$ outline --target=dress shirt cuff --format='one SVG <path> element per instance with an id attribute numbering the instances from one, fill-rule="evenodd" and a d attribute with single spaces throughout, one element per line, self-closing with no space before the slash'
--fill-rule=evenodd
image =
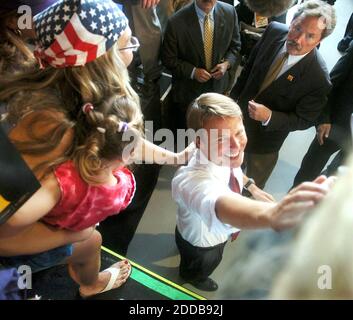
<path id="1" fill-rule="evenodd" d="M 270 121 L 272 116 L 272 111 L 269 117 L 266 121 L 262 122 L 262 126 L 268 126 L 268 125 Z"/>
<path id="2" fill-rule="evenodd" d="M 194 67 L 191 74 L 190 79 L 194 79 L 195 71 L 196 71 L 196 67 Z"/>

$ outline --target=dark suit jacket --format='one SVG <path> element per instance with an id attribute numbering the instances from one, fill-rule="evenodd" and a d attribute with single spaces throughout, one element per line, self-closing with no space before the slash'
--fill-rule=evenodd
<path id="1" fill-rule="evenodd" d="M 185 104 L 185 108 L 194 99 L 202 93 L 211 91 L 221 93 L 225 91 L 229 83 L 229 72 L 227 71 L 223 78 L 219 80 L 212 79 L 205 83 L 200 83 L 190 78 L 194 67 L 199 68 L 205 68 L 204 48 L 200 26 L 195 8 L 193 2 L 178 11 L 169 19 L 164 38 L 162 49 L 162 63 L 172 72 L 173 80 L 173 101 L 180 104 Z M 236 12 L 234 7 L 225 3 L 217 2 L 214 13 L 213 66 L 227 59 L 233 67 L 237 58 L 237 53 L 240 49 L 240 37 Z"/>
<path id="2" fill-rule="evenodd" d="M 330 72 L 330 76 L 332 84 L 332 90 L 329 95 L 327 104 L 322 116 L 321 116 L 318 123 L 330 123 L 339 126 L 346 135 L 350 133 L 350 123 L 351 115 L 353 112 L 353 40 L 343 56 L 338 61 Z"/>
<path id="3" fill-rule="evenodd" d="M 250 119 L 248 112 L 248 101 L 254 99 L 261 85 L 268 70 L 279 51 L 285 43 L 289 27 L 281 23 L 271 22 L 250 55 L 249 59 L 232 91 L 231 95 L 239 104 L 244 114 L 245 126 L 248 136 L 248 143 L 246 151 L 252 153 L 270 153 L 279 151 L 285 139 L 290 131 L 307 129 L 313 125 L 320 115 L 327 100 L 327 95 L 331 86 L 326 65 L 316 48 L 309 53 L 276 80 L 256 98 L 255 102 L 263 104 L 272 110 L 272 116 L 268 126 L 262 126 L 261 122 Z"/>

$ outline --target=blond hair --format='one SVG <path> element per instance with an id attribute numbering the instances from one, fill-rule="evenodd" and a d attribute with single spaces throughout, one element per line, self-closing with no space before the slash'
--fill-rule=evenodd
<path id="1" fill-rule="evenodd" d="M 212 117 L 218 117 L 222 118 L 229 117 L 242 117 L 242 113 L 237 103 L 232 99 L 224 95 L 216 93 L 204 93 L 192 102 L 188 109 L 186 117 L 187 119 L 187 127 L 195 130 L 196 131 L 203 128 L 205 120 L 206 120 Z"/>
<path id="2" fill-rule="evenodd" d="M 22 120 L 27 113 L 35 111 L 44 112 L 49 108 L 65 114 L 65 118 L 55 120 L 55 126 L 58 133 L 55 137 L 55 142 L 47 140 L 48 134 L 32 136 L 33 140 L 30 139 L 24 142 L 14 141 L 22 153 L 38 156 L 42 150 L 44 155 L 54 149 L 62 140 L 67 130 L 74 127 L 75 133 L 71 148 L 65 150 L 65 154 L 54 161 L 50 160 L 39 165 L 41 169 L 45 168 L 46 175 L 55 166 L 72 157 L 72 153 L 77 147 L 85 144 L 86 135 L 81 133 L 80 126 L 74 125 L 84 103 L 88 102 L 93 104 L 97 110 L 104 113 L 100 108 L 104 108 L 106 101 L 112 101 L 119 97 L 126 97 L 132 104 L 136 113 L 134 117 L 142 119 L 139 97 L 130 85 L 127 68 L 120 57 L 118 48 L 116 43 L 106 54 L 84 66 L 58 69 L 49 66 L 43 70 L 38 70 L 34 68 L 30 71 L 0 79 L 0 101 L 7 102 L 8 115 L 7 119 L 14 124 Z M 31 126 L 35 125 L 34 121 L 48 121 L 48 126 L 53 124 L 51 116 L 41 120 L 39 116 L 34 118 Z M 88 173 L 86 181 L 91 180 Z"/>
<path id="3" fill-rule="evenodd" d="M 88 112 L 82 112 L 77 123 L 77 130 L 86 138 L 81 140 L 84 142 L 76 148 L 73 155 L 73 159 L 78 170 L 83 180 L 90 184 L 100 184 L 100 176 L 105 167 L 105 161 L 122 160 L 124 149 L 129 145 L 133 150 L 139 140 L 142 136 L 143 124 L 143 119 L 137 104 L 125 96 L 120 97 L 113 97 L 99 106 L 94 106 L 94 109 Z M 119 129 L 124 122 L 127 126 L 125 131 Z"/>
<path id="4" fill-rule="evenodd" d="M 353 299 L 353 293 L 353 216 L 352 212 L 353 204 L 353 157 L 351 157 L 346 168 L 339 178 L 331 192 L 313 212 L 301 229 L 286 268 L 282 271 L 273 288 L 271 298 L 278 299 Z M 320 278 L 325 276 L 325 271 L 327 276 L 331 276 L 332 282 L 332 288 L 322 288 Z"/>
<path id="5" fill-rule="evenodd" d="M 28 72 L 24 72 L 18 75 L 12 76 L 0 80 L 0 101 L 4 101 L 8 102 L 9 117 L 19 118 L 25 109 L 30 109 L 41 104 L 37 102 L 45 100 L 46 92 L 44 90 L 50 88 L 56 90 L 60 96 L 62 101 L 62 108 L 75 116 L 79 109 L 85 102 L 89 102 L 93 104 L 99 104 L 103 101 L 115 95 L 123 95 L 135 100 L 139 106 L 139 100 L 138 96 L 129 83 L 129 78 L 127 69 L 120 57 L 117 45 L 117 42 L 106 54 L 91 62 L 83 66 L 77 67 L 59 68 L 57 69 L 49 66 L 43 70 L 39 70 L 35 68 Z"/>

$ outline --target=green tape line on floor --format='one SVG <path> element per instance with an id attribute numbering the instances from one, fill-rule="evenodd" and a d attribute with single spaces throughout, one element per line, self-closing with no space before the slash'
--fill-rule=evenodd
<path id="1" fill-rule="evenodd" d="M 155 291 L 173 300 L 195 300 L 195 298 L 191 297 L 191 296 L 180 291 L 168 285 L 167 285 L 160 281 L 150 276 L 136 268 L 134 268 L 132 272 L 131 276 L 134 280 Z"/>
<path id="2" fill-rule="evenodd" d="M 129 260 L 132 266 L 134 267 L 131 274 L 131 278 L 138 282 L 155 291 L 171 299 L 178 300 L 205 300 L 205 298 L 199 295 L 160 276 L 145 268 L 130 260 Z M 103 246 L 102 245 L 102 250 L 120 259 L 124 259 L 126 258 L 109 249 Z"/>

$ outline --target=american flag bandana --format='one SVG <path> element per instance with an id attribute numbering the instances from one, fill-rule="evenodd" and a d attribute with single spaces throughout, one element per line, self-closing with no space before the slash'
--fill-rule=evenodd
<path id="1" fill-rule="evenodd" d="M 128 21 L 123 12 L 119 9 L 118 5 L 110 0 L 62 0 L 55 3 L 41 13 L 34 17 L 34 21 L 35 29 L 37 33 L 38 43 L 34 53 L 42 68 L 48 65 L 58 68 L 62 68 L 71 66 L 83 66 L 87 63 L 96 59 L 104 54 L 111 48 L 128 26 Z"/>

